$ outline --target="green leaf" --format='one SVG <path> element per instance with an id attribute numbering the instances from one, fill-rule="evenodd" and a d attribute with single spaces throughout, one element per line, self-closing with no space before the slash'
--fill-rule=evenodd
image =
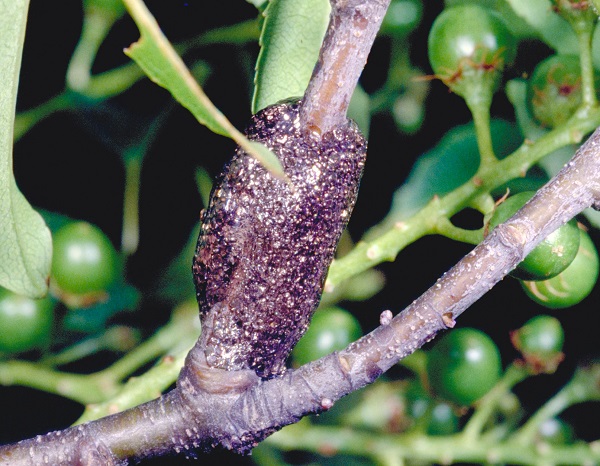
<path id="1" fill-rule="evenodd" d="M 247 0 L 248 3 L 252 4 L 258 9 L 262 8 L 268 1 L 269 0 Z"/>
<path id="2" fill-rule="evenodd" d="M 355 89 L 351 98 L 348 110 L 348 117 L 354 121 L 355 121 L 364 136 L 368 139 L 371 120 L 371 100 L 369 94 L 364 90 L 360 84 L 358 84 Z"/>
<path id="3" fill-rule="evenodd" d="M 421 156 L 415 164 L 405 184 L 397 190 L 394 196 L 391 212 L 396 220 L 409 217 L 429 202 L 434 195 L 443 196 L 465 183 L 476 173 L 479 165 L 479 154 L 476 136 L 473 123 L 452 128 L 433 149 Z M 491 132 L 493 141 L 494 151 L 499 158 L 503 158 L 518 148 L 523 139 L 519 130 L 515 125 L 504 120 L 494 119 L 491 123 Z"/>
<path id="4" fill-rule="evenodd" d="M 567 22 L 567 21 L 552 11 L 552 3 L 548 0 L 505 0 L 510 6 L 518 17 L 525 21 L 538 36 L 558 53 L 567 54 L 578 54 L 577 38 L 573 30 Z"/>
<path id="5" fill-rule="evenodd" d="M 527 85 L 525 81 L 520 79 L 513 79 L 507 83 L 506 90 L 506 94 L 514 108 L 517 121 L 525 138 L 532 141 L 536 141 L 551 130 L 544 128 L 537 124 L 530 114 L 527 104 Z M 537 163 L 549 176 L 554 176 L 574 154 L 577 148 L 577 145 L 567 145 L 547 155 Z"/>
<path id="6" fill-rule="evenodd" d="M 0 285 L 17 293 L 35 298 L 44 296 L 47 291 L 47 280 L 50 272 L 52 242 L 50 232 L 41 217 L 30 205 L 17 187 L 13 172 L 12 157 L 14 118 L 19 76 L 29 0 L 15 0 L 11 2 L 3 2 L 0 17 L 0 72 L 0 116 L 1 120 L 0 129 Z"/>
<path id="7" fill-rule="evenodd" d="M 135 310 L 138 306 L 141 299 L 141 294 L 137 289 L 130 285 L 123 283 L 119 283 L 110 289 L 108 295 L 108 299 L 94 304 L 88 307 L 70 309 L 62 321 L 62 326 L 64 330 L 86 333 L 98 333 L 106 328 L 111 318 L 121 313 Z"/>
<path id="8" fill-rule="evenodd" d="M 185 244 L 177 255 L 172 260 L 164 270 L 153 288 L 157 297 L 161 300 L 174 304 L 189 299 L 195 299 L 196 294 L 193 282 L 190 278 L 190 258 L 194 256 L 197 247 L 198 235 L 200 231 L 200 223 L 198 222 L 192 229 Z"/>
<path id="9" fill-rule="evenodd" d="M 191 112 L 199 122 L 214 132 L 231 138 L 251 155 L 261 162 L 273 175 L 287 180 L 280 162 L 276 156 L 264 146 L 257 143 L 252 143 L 240 133 L 222 113 L 217 109 L 204 92 L 173 47 L 163 34 L 154 18 L 141 0 L 125 0 L 125 3 L 141 34 L 140 39 L 125 50 L 126 54 L 136 62 L 152 80 L 169 91 L 175 99 Z"/>
<path id="10" fill-rule="evenodd" d="M 259 43 L 261 47 L 256 66 L 255 89 L 252 106 L 253 113 L 267 106 L 286 98 L 300 96 L 304 94 L 317 59 L 329 19 L 330 5 L 328 0 L 304 0 L 300 1 L 270 0 L 264 14 L 265 18 Z"/>

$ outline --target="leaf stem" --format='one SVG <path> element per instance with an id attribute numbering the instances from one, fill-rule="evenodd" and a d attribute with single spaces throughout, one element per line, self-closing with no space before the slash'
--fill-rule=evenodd
<path id="1" fill-rule="evenodd" d="M 59 371 L 49 368 L 43 363 L 13 360 L 0 363 L 0 383 L 7 385 L 17 385 L 26 386 L 57 394 L 83 404 L 94 403 L 109 400 L 121 390 L 122 385 L 120 381 L 128 377 L 137 370 L 158 357 L 170 352 L 188 351 L 199 335 L 199 327 L 197 306 L 185 303 L 175 309 L 171 321 L 149 338 L 107 368 L 92 374 L 76 374 Z M 183 359 L 178 360 L 178 366 L 174 369 L 168 365 L 163 369 L 170 375 L 161 375 L 160 370 L 154 371 L 147 377 L 151 380 L 158 378 L 167 386 L 174 382 L 183 363 Z M 141 379 L 145 381 L 145 374 Z"/>
<path id="2" fill-rule="evenodd" d="M 49 393 L 53 393 L 83 404 L 97 402 L 113 395 L 117 392 L 118 384 L 113 381 L 105 380 L 100 384 L 95 380 L 85 375 L 68 373 L 57 371 L 32 362 L 12 360 L 0 363 L 0 383 L 7 386 L 12 385 L 26 386 Z"/>
<path id="3" fill-rule="evenodd" d="M 584 108 L 593 108 L 597 106 L 597 101 L 592 52 L 592 37 L 597 20 L 595 13 L 590 13 L 578 21 L 573 21 L 571 24 L 576 34 L 578 43 L 582 82 L 582 104 Z"/>
<path id="4" fill-rule="evenodd" d="M 50 354 L 41 359 L 40 363 L 46 366 L 55 367 L 63 365 L 79 360 L 96 353 L 101 350 L 123 351 L 130 348 L 139 342 L 140 337 L 137 331 L 131 327 L 123 326 L 115 326 L 108 329 L 102 334 L 82 340 L 56 354 Z"/>
<path id="5" fill-rule="evenodd" d="M 184 363 L 186 356 L 194 343 L 190 342 L 189 347 L 179 351 L 172 356 L 163 357 L 158 364 L 147 371 L 142 376 L 129 378 L 117 394 L 99 403 L 88 404 L 80 418 L 73 424 L 79 424 L 90 421 L 122 411 L 148 401 L 157 397 L 174 383 Z"/>
<path id="6" fill-rule="evenodd" d="M 502 442 L 477 440 L 468 441 L 455 435 L 449 436 L 405 435 L 377 433 L 373 434 L 363 431 L 353 431 L 346 428 L 298 424 L 285 428 L 265 440 L 266 444 L 276 447 L 284 451 L 306 451 L 318 454 L 325 452 L 332 452 L 371 458 L 378 458 L 381 452 L 385 451 L 387 457 L 430 463 L 446 464 L 461 463 L 486 464 L 509 464 L 522 465 L 527 464 L 582 465 L 600 461 L 600 452 L 584 442 L 574 445 L 549 445 L 543 449 L 538 449 L 512 441 Z"/>
<path id="7" fill-rule="evenodd" d="M 440 217 L 436 225 L 436 233 L 438 234 L 457 241 L 474 245 L 479 244 L 483 237 L 483 229 L 471 230 L 464 229 L 456 226 L 446 217 Z"/>
<path id="8" fill-rule="evenodd" d="M 70 59 L 66 74 L 67 87 L 76 90 L 85 90 L 91 78 L 91 70 L 98 50 L 116 20 L 120 17 L 124 10 L 112 12 L 110 10 L 94 8 L 85 8 L 81 36 Z"/>
<path id="9" fill-rule="evenodd" d="M 492 143 L 490 124 L 490 110 L 491 100 L 478 98 L 470 98 L 471 94 L 469 93 L 465 96 L 465 100 L 472 114 L 480 156 L 480 169 L 497 161 L 494 151 Z"/>

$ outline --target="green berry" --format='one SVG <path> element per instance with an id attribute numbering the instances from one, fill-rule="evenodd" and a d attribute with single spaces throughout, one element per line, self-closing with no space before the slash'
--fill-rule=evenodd
<path id="1" fill-rule="evenodd" d="M 316 312 L 306 333 L 299 341 L 292 352 L 293 361 L 299 366 L 320 358 L 334 351 L 343 349 L 349 344 L 362 336 L 362 331 L 358 320 L 349 312 L 340 308 L 334 307 L 321 310 Z"/>
<path id="2" fill-rule="evenodd" d="M 541 125 L 551 128 L 561 125 L 567 121 L 581 104 L 582 99 L 581 74 L 579 57 L 575 55 L 553 55 L 540 62 L 535 68 L 527 84 L 527 102 L 529 109 L 533 116 Z"/>
<path id="3" fill-rule="evenodd" d="M 562 349 L 564 341 L 564 331 L 558 319 L 545 315 L 540 315 L 534 317 L 526 322 L 522 327 L 511 333 L 511 340 L 516 349 L 520 351 L 528 362 L 538 365 L 546 366 L 555 363 L 557 358 L 562 361 Z"/>
<path id="4" fill-rule="evenodd" d="M 380 29 L 380 33 L 387 34 L 397 37 L 403 38 L 407 36 L 419 25 L 423 15 L 423 6 L 421 0 L 392 0 L 388 8 Z"/>
<path id="5" fill-rule="evenodd" d="M 429 352 L 427 363 L 427 372 L 432 391 L 442 397 L 456 404 L 466 406 L 473 404 L 488 392 L 499 380 L 501 372 L 501 360 L 499 351 L 496 345 L 490 337 L 477 329 L 469 328 L 462 328 L 451 331 L 440 339 Z"/>
<path id="6" fill-rule="evenodd" d="M 89 223 L 80 221 L 67 224 L 59 229 L 53 236 L 53 255 L 51 273 L 51 285 L 54 292 L 64 301 L 68 304 L 88 305 L 100 299 L 111 285 L 118 279 L 120 272 L 119 260 L 115 249 L 106 235 L 97 227 Z"/>
<path id="7" fill-rule="evenodd" d="M 558 418 L 550 418 L 542 422 L 538 430 L 538 438 L 548 443 L 555 445 L 561 445 L 573 443 L 575 436 L 573 429 L 568 423 Z"/>
<path id="8" fill-rule="evenodd" d="M 459 427 L 459 418 L 456 413 L 454 407 L 442 400 L 433 399 L 418 380 L 412 380 L 406 391 L 406 412 L 413 421 L 417 427 L 422 429 L 429 435 L 448 435 L 457 432 Z"/>
<path id="9" fill-rule="evenodd" d="M 446 8 L 435 20 L 428 36 L 428 53 L 431 66 L 436 76 L 442 80 L 456 93 L 463 96 L 467 93 L 479 92 L 484 93 L 486 99 L 491 95 L 497 86 L 505 66 L 512 62 L 516 54 L 516 44 L 513 37 L 502 21 L 487 10 L 475 4 L 467 4 Z"/>
<path id="10" fill-rule="evenodd" d="M 597 14 L 592 7 L 589 0 L 551 0 L 552 4 L 552 9 L 558 14 L 568 21 L 572 28 L 578 33 L 585 31 L 590 32 L 598 19 Z"/>
<path id="11" fill-rule="evenodd" d="M 511 274 L 513 276 L 522 280 L 544 280 L 556 276 L 568 267 L 576 256 L 579 249 L 580 234 L 575 220 L 571 220 L 551 233 L 530 252 Z M 528 191 L 513 195 L 497 206 L 489 221 L 489 231 L 493 230 L 497 226 L 507 220 L 523 206 L 536 192 Z"/>
<path id="12" fill-rule="evenodd" d="M 19 295 L 5 289 L 0 289 L 0 352 L 18 353 L 44 347 L 49 342 L 53 324 L 55 303 L 51 298 L 33 299 Z"/>
<path id="13" fill-rule="evenodd" d="M 528 297 L 537 303 L 551 309 L 559 309 L 571 307 L 579 303 L 591 293 L 598 279 L 600 261 L 596 248 L 588 233 L 580 229 L 580 247 L 574 260 L 566 269 L 556 276 L 547 280 L 539 281 L 522 281 L 521 284 Z"/>

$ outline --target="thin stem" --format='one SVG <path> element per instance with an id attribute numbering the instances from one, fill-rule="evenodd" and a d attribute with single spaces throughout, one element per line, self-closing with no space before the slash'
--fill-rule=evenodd
<path id="1" fill-rule="evenodd" d="M 339 283 L 384 261 L 393 261 L 398 253 L 410 244 L 422 237 L 435 232 L 434 227 L 441 217 L 450 218 L 479 197 L 515 178 L 522 177 L 531 166 L 548 154 L 564 146 L 580 142 L 581 138 L 600 124 L 600 112 L 596 108 L 584 117 L 571 119 L 567 124 L 547 133 L 533 144 L 526 142 L 510 156 L 483 167 L 471 180 L 443 197 L 435 199 L 410 218 L 397 223 L 391 228 L 373 240 L 359 242 L 353 250 L 343 257 L 333 262 L 330 268 L 325 289 L 334 289 Z"/>
<path id="2" fill-rule="evenodd" d="M 587 31 L 583 34 L 578 34 L 578 39 L 580 51 L 580 61 L 582 77 L 582 105 L 590 107 L 596 107 L 598 103 L 597 101 L 595 84 L 594 79 L 594 69 L 592 61 L 591 44 L 592 36 L 591 31 Z"/>
<path id="3" fill-rule="evenodd" d="M 106 99 L 126 91 L 136 83 L 147 76 L 135 62 L 126 64 L 98 74 L 90 75 L 84 88 L 78 88 L 79 93 L 93 99 Z M 211 30 L 201 34 L 194 38 L 174 46 L 181 54 L 185 54 L 194 48 L 210 46 L 216 43 L 223 43 L 242 44 L 257 40 L 259 35 L 258 24 L 256 20 L 252 20 L 234 25 L 224 29 Z M 19 113 L 15 116 L 14 139 L 16 143 L 23 135 L 44 118 L 55 112 L 74 108 L 77 104 L 70 91 L 64 89 L 62 92 L 39 105 Z M 195 68 L 198 63 L 205 63 L 199 59 L 191 68 Z"/>
<path id="4" fill-rule="evenodd" d="M 85 410 L 81 416 L 74 424 L 79 424 L 101 418 L 130 408 L 151 400 L 157 397 L 174 383 L 184 363 L 186 356 L 194 343 L 189 341 L 190 345 L 174 355 L 162 358 L 158 364 L 144 373 L 142 376 L 130 378 L 122 387 L 117 394 L 99 403 L 88 404 Z"/>
<path id="5" fill-rule="evenodd" d="M 124 379 L 144 365 L 169 351 L 177 351 L 180 346 L 189 347 L 198 337 L 200 331 L 199 327 L 197 306 L 186 303 L 174 311 L 173 317 L 170 322 L 159 330 L 151 337 L 107 368 L 95 374 L 96 378 L 118 381 Z"/>
<path id="6" fill-rule="evenodd" d="M 346 122 L 346 114 L 350 100 L 366 62 L 369 52 L 391 0 L 330 0 L 332 6 L 330 21 L 318 61 L 304 96 L 300 116 L 301 126 L 317 133 L 323 134 Z"/>
<path id="7" fill-rule="evenodd" d="M 514 440 L 524 445 L 530 444 L 533 439 L 538 432 L 541 425 L 546 420 L 556 416 L 570 406 L 582 402 L 596 400 L 600 400 L 600 368 L 597 364 L 587 368 L 578 368 L 573 377 L 566 385 L 543 405 L 536 412 L 513 436 Z"/>
<path id="8" fill-rule="evenodd" d="M 294 425 L 286 428 L 268 438 L 265 442 L 284 451 L 306 451 L 316 453 L 329 452 L 367 457 L 372 457 L 384 451 L 388 457 L 394 456 L 400 459 L 443 464 L 464 463 L 483 464 L 487 463 L 500 464 L 544 464 L 583 465 L 600 461 L 600 451 L 583 442 L 575 445 L 549 445 L 544 449 L 539 449 L 513 442 L 486 442 L 481 439 L 474 441 L 465 441 L 456 436 L 436 436 L 387 434 L 381 433 L 372 434 L 365 431 L 353 431 L 340 427 L 306 426 Z"/>
<path id="9" fill-rule="evenodd" d="M 468 441 L 473 442 L 480 436 L 486 424 L 496 410 L 503 397 L 510 393 L 511 389 L 530 375 L 524 366 L 512 364 L 506 370 L 502 377 L 487 395 L 482 399 L 461 433 Z"/>
<path id="10" fill-rule="evenodd" d="M 113 381 L 106 380 L 101 385 L 87 375 L 66 373 L 58 371 L 27 361 L 12 360 L 0 363 L 0 384 L 5 385 L 16 385 L 25 386 L 61 396 L 83 404 L 98 402 L 116 394 L 119 385 Z"/>
<path id="11" fill-rule="evenodd" d="M 124 254 L 128 256 L 133 254 L 137 249 L 139 242 L 139 199 L 141 179 L 141 168 L 142 164 L 141 157 L 130 156 L 132 157 L 125 157 L 125 186 L 123 204 L 123 223 L 121 241 L 121 249 Z"/>
<path id="12" fill-rule="evenodd" d="M 4 385 L 21 385 L 60 395 L 83 404 L 94 403 L 109 400 L 120 392 L 122 386 L 120 382 L 144 365 L 169 351 L 176 352 L 184 350 L 186 354 L 199 335 L 199 328 L 196 305 L 184 304 L 175 310 L 172 320 L 154 335 L 104 370 L 91 374 L 76 374 L 63 372 L 48 368 L 45 364 L 16 360 L 0 363 L 0 383 Z M 175 369 L 168 365 L 164 366 L 166 373 L 162 374 L 159 369 L 148 375 L 148 380 L 160 379 L 165 388 L 174 382 L 184 359 L 180 359 Z"/>
<path id="13" fill-rule="evenodd" d="M 390 63 L 388 73 L 384 85 L 370 96 L 370 110 L 373 113 L 389 109 L 398 95 L 399 91 L 406 87 L 406 93 L 411 90 L 412 79 L 416 75 L 416 70 L 412 68 L 410 61 L 410 49 L 405 37 L 401 38 L 391 37 Z"/>
<path id="14" fill-rule="evenodd" d="M 480 156 L 480 169 L 497 161 L 494 151 L 492 143 L 490 123 L 490 102 L 486 99 L 480 100 L 479 98 L 475 99 L 470 99 L 468 93 L 466 97 L 466 102 L 472 114 Z"/>
<path id="15" fill-rule="evenodd" d="M 67 93 L 63 92 L 37 106 L 21 112 L 15 115 L 14 132 L 14 141 L 16 142 L 35 125 L 51 114 L 71 108 L 73 104 Z"/>
<path id="16" fill-rule="evenodd" d="M 436 233 L 438 234 L 457 241 L 474 245 L 479 244 L 483 238 L 483 229 L 471 230 L 464 229 L 456 226 L 446 217 L 440 217 L 440 218 L 436 225 Z"/>
<path id="17" fill-rule="evenodd" d="M 582 106 L 592 108 L 597 106 L 597 102 L 595 81 L 594 73 L 595 74 L 592 56 L 592 39 L 595 23 L 590 17 L 589 20 L 582 20 L 572 25 L 576 33 L 578 42 L 582 82 Z"/>
<path id="18" fill-rule="evenodd" d="M 67 86 L 75 90 L 85 90 L 90 80 L 92 67 L 98 50 L 115 21 L 119 18 L 120 15 L 111 14 L 107 10 L 101 9 L 89 8 L 84 12 L 84 17 L 82 31 L 80 39 L 71 57 L 68 67 L 66 75 Z"/>
<path id="19" fill-rule="evenodd" d="M 67 348 L 56 354 L 51 354 L 40 359 L 41 364 L 54 367 L 80 360 L 101 350 L 106 349 L 114 351 L 126 351 L 139 342 L 140 337 L 138 332 L 133 328 L 125 326 L 115 326 L 108 329 L 103 333 L 97 336 L 88 338 L 77 343 Z"/>

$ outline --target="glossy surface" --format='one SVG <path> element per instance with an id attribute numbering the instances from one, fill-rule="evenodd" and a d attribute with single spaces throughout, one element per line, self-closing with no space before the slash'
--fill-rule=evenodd
<path id="1" fill-rule="evenodd" d="M 428 54 L 433 73 L 451 87 L 469 75 L 478 72 L 490 74 L 500 71 L 514 60 L 516 49 L 514 39 L 502 22 L 485 9 L 473 4 L 447 7 L 435 20 L 430 31 L 428 39 Z"/>
<path id="2" fill-rule="evenodd" d="M 541 125 L 551 128 L 564 123 L 570 118 L 581 103 L 582 98 L 581 77 L 579 57 L 575 55 L 552 55 L 537 65 L 527 83 L 527 102 L 530 112 Z"/>
<path id="3" fill-rule="evenodd" d="M 562 351 L 564 340 L 564 332 L 559 320 L 553 317 L 546 315 L 538 315 L 527 321 L 521 328 L 514 332 L 511 338 L 517 349 L 526 355 L 533 356 L 540 359 L 545 359 L 553 357 Z"/>
<path id="4" fill-rule="evenodd" d="M 54 302 L 49 298 L 45 298 L 36 300 L 13 293 L 0 287 L 0 352 L 17 353 L 39 348 L 48 343 L 52 328 L 54 317 Z"/>
<path id="5" fill-rule="evenodd" d="M 74 222 L 61 227 L 53 236 L 53 253 L 51 279 L 54 285 L 62 292 L 78 295 L 106 290 L 117 278 L 119 269 L 117 255 L 114 247 L 106 235 L 97 227 L 86 222 Z"/>
<path id="6" fill-rule="evenodd" d="M 567 268 L 575 258 L 579 249 L 580 234 L 575 220 L 571 220 L 550 234 L 535 247 L 511 273 L 514 277 L 524 280 L 544 280 L 555 276 Z M 516 194 L 508 198 L 497 206 L 489 222 L 490 231 L 498 225 L 506 221 L 526 203 L 535 193 L 531 191 Z"/>
<path id="7" fill-rule="evenodd" d="M 593 290 L 597 282 L 599 273 L 600 263 L 597 250 L 588 233 L 580 229 L 580 243 L 579 250 L 575 258 L 567 268 L 555 277 L 541 281 L 522 281 L 521 284 L 526 294 L 535 302 L 551 309 L 559 309 L 571 307 L 583 301 Z"/>
<path id="8" fill-rule="evenodd" d="M 310 325 L 307 331 L 295 347 L 292 352 L 293 359 L 295 364 L 301 365 L 320 358 L 334 351 L 343 349 L 349 344 L 362 336 L 362 331 L 359 322 L 352 314 L 345 310 L 340 308 L 330 308 L 319 310 L 313 317 Z"/>
<path id="9" fill-rule="evenodd" d="M 203 327 L 202 342 L 208 365 L 229 370 L 253 368 L 260 377 L 269 377 L 285 371 L 285 361 L 291 350 L 306 330 L 320 298 L 325 278 L 340 236 L 347 223 L 355 202 L 366 155 L 366 142 L 356 126 L 350 122 L 319 138 L 300 127 L 297 103 L 284 102 L 267 108 L 254 116 L 246 132 L 250 139 L 264 143 L 279 157 L 292 185 L 275 178 L 254 159 L 238 149 L 212 193 L 209 205 L 202 217 L 202 224 L 193 265 L 193 270 Z"/>
<path id="10" fill-rule="evenodd" d="M 496 383 L 500 379 L 501 365 L 499 350 L 491 338 L 481 331 L 470 328 L 462 328 L 451 331 L 440 339 L 429 352 L 427 363 L 427 373 L 432 390 L 438 395 L 459 405 L 469 406 L 486 394 Z"/>

